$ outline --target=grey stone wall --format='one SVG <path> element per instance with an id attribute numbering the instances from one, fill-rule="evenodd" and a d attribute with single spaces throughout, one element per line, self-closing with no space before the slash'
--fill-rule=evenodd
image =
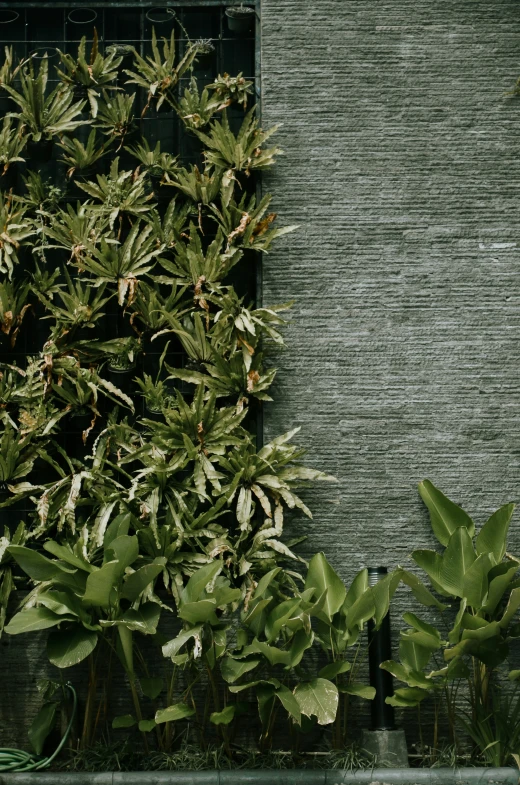
<path id="1" fill-rule="evenodd" d="M 339 484 L 310 490 L 305 495 L 314 510 L 314 522 L 294 527 L 309 534 L 308 552 L 323 548 L 338 570 L 348 576 L 363 565 L 405 563 L 412 548 L 432 545 L 426 516 L 415 484 L 426 476 L 482 522 L 499 505 L 518 497 L 520 420 L 518 194 L 520 166 L 518 159 L 520 100 L 504 97 L 520 72 L 520 4 L 514 0 L 439 0 L 342 1 L 263 0 L 263 124 L 284 123 L 276 138 L 285 153 L 267 180 L 281 224 L 301 224 L 297 232 L 282 239 L 264 261 L 263 304 L 297 300 L 287 334 L 288 350 L 272 359 L 279 368 L 273 402 L 265 407 L 266 438 L 301 424 L 300 442 L 309 449 L 307 462 L 336 476 Z"/>

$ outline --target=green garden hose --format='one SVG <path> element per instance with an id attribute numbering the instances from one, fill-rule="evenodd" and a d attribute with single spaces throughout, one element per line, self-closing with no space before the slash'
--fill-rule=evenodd
<path id="1" fill-rule="evenodd" d="M 40 770 L 48 767 L 63 748 L 69 735 L 76 712 L 77 706 L 77 697 L 76 692 L 72 684 L 68 683 L 65 686 L 72 692 L 73 704 L 71 715 L 65 732 L 59 744 L 51 756 L 47 757 L 37 756 L 22 750 L 10 748 L 0 748 L 0 772 L 23 772 L 35 770 Z"/>

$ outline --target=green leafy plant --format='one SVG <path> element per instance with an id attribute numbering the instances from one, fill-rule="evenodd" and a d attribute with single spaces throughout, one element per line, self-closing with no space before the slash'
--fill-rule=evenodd
<path id="1" fill-rule="evenodd" d="M 415 707 L 430 695 L 443 695 L 453 740 L 456 740 L 457 713 L 455 699 L 461 682 L 468 686 L 469 716 L 466 726 L 474 738 L 489 734 L 489 720 L 492 710 L 494 674 L 507 661 L 511 641 L 520 634 L 515 617 L 520 604 L 520 588 L 516 585 L 519 562 L 506 556 L 508 531 L 514 508 L 514 504 L 506 504 L 494 513 L 476 534 L 475 524 L 467 513 L 443 494 L 430 481 L 426 480 L 418 485 L 421 496 L 429 511 L 433 532 L 443 549 L 441 553 L 431 550 L 417 550 L 411 555 L 417 565 L 427 573 L 433 588 L 439 595 L 457 606 L 457 613 L 447 634 L 442 634 L 436 627 L 409 611 L 403 617 L 408 626 L 400 635 L 400 662 L 389 661 L 382 665 L 408 687 L 395 689 L 395 695 L 388 700 L 395 706 Z M 487 750 L 488 758 L 505 762 L 511 750 L 502 738 Z M 437 600 L 436 609 L 443 610 L 446 606 Z M 486 753 L 487 744 L 481 748 Z"/>
<path id="2" fill-rule="evenodd" d="M 4 533 L 0 540 L 0 635 L 1 637 L 5 624 L 10 597 L 16 586 L 13 574 L 13 560 L 8 550 L 10 545 L 24 545 L 27 534 L 26 528 L 24 523 L 20 523 L 12 535 L 8 527 L 4 527 Z"/>
<path id="3" fill-rule="evenodd" d="M 12 493 L 17 494 L 24 490 L 15 482 L 26 477 L 32 469 L 37 453 L 37 448 L 31 441 L 30 437 L 20 437 L 12 427 L 5 425 L 0 440 L 0 486 L 4 492 L 8 489 Z"/>
<path id="4" fill-rule="evenodd" d="M 139 277 L 144 275 L 152 270 L 163 247 L 157 245 L 152 233 L 152 228 L 149 224 L 144 226 L 137 221 L 130 231 L 124 243 L 114 242 L 108 242 L 103 238 L 99 246 L 90 246 L 86 257 L 81 263 L 82 268 L 92 274 L 95 286 L 99 286 L 105 283 L 113 283 L 117 285 L 118 304 L 123 305 L 128 294 L 128 304 L 132 303 L 134 299 Z"/>
<path id="5" fill-rule="evenodd" d="M 165 357 L 168 351 L 169 343 L 167 343 L 159 359 L 157 373 L 154 379 L 150 374 L 143 373 L 143 378 L 136 377 L 135 381 L 141 392 L 149 412 L 157 413 L 161 412 L 165 408 L 171 408 L 174 404 L 174 397 L 172 394 L 172 390 L 168 388 L 166 380 L 160 379 Z"/>
<path id="6" fill-rule="evenodd" d="M 57 87 L 50 89 L 48 57 L 37 70 L 32 61 L 20 70 L 20 88 L 9 93 L 20 108 L 18 128 L 8 119 L 3 128 L 5 166 L 23 155 L 29 167 L 23 184 L 14 179 L 13 192 L 0 198 L 0 327 L 12 347 L 21 329 L 30 351 L 20 366 L 3 364 L 0 382 L 0 478 L 5 485 L 2 506 L 25 500 L 27 527 L 0 540 L 1 614 L 14 583 L 28 591 L 6 629 L 11 634 L 48 630 L 47 654 L 59 669 L 83 663 L 89 674 L 80 745 L 85 753 L 105 726 L 136 728 L 146 749 L 152 732 L 159 755 L 172 755 L 180 732 L 200 733 L 203 747 L 218 739 L 229 756 L 244 704 L 237 692 L 251 690 L 259 701 L 263 747 L 270 747 L 278 712 L 287 714 L 293 732 L 314 722 L 329 725 L 356 668 L 329 676 L 316 669 L 317 647 L 323 658 L 346 612 L 323 615 L 335 579 L 321 591 L 314 581 L 316 561 L 303 579 L 306 564 L 284 528 L 287 511 L 311 516 L 302 491 L 309 482 L 332 479 L 302 463 L 303 450 L 292 443 L 293 431 L 258 447 L 254 437 L 257 406 L 268 398 L 276 370 L 265 362 L 266 351 L 282 344 L 283 306 L 257 307 L 235 291 L 233 274 L 239 262 L 257 263 L 251 252 L 264 251 L 287 230 L 275 228 L 268 197 L 253 199 L 253 182 L 241 175 L 272 164 L 277 148 L 262 149 L 267 136 L 250 113 L 238 138 L 218 114 L 234 102 L 246 105 L 252 85 L 242 77 L 221 76 L 200 92 L 193 79 L 179 101 L 180 78 L 189 79 L 194 62 L 204 56 L 209 42 L 190 42 L 176 60 L 173 36 L 159 44 L 154 34 L 149 58 L 108 47 L 104 56 L 82 38 L 77 56 L 61 53 Z M 204 166 L 179 167 L 180 149 L 167 152 L 141 134 L 134 120 L 135 94 L 128 94 L 115 80 L 123 55 L 134 57 L 129 81 L 148 92 L 147 108 L 169 108 L 192 129 L 209 127 Z M 85 197 L 75 202 L 34 163 L 44 155 L 33 143 L 57 141 L 62 161 Z M 109 683 L 119 662 L 130 690 L 133 713 L 112 717 L 109 708 Z M 32 733 L 39 746 L 58 709 L 51 687 Z M 158 625 L 163 610 L 178 632 L 166 646 L 164 659 L 156 652 L 166 639 Z M 84 180 L 103 155 L 111 156 L 109 172 Z M 117 152 L 124 146 L 136 161 L 135 169 L 122 170 Z M 227 675 L 246 663 L 259 683 L 248 688 L 245 670 L 234 680 Z M 138 632 L 155 644 L 144 654 Z M 88 138 L 75 133 L 82 123 L 90 126 Z M 350 634 L 365 622 L 350 620 Z M 372 616 L 385 610 L 367 603 Z M 167 186 L 174 198 L 164 201 Z M 107 690 L 98 689 L 102 674 Z"/>
<path id="7" fill-rule="evenodd" d="M 21 154 L 27 142 L 27 137 L 23 130 L 23 126 L 19 123 L 17 127 L 12 128 L 11 118 L 5 117 L 2 126 L 0 129 L 0 163 L 3 167 L 2 173 L 4 176 L 12 164 L 18 162 L 24 162 L 25 158 Z"/>
<path id="8" fill-rule="evenodd" d="M 170 182 L 170 178 L 175 175 L 179 168 L 177 162 L 177 158 L 166 152 L 161 153 L 160 146 L 160 142 L 158 142 L 152 151 L 146 139 L 144 139 L 142 144 L 127 148 L 130 153 L 140 162 L 140 168 L 151 176 L 157 178 L 161 178 L 161 182 Z"/>
<path id="9" fill-rule="evenodd" d="M 111 641 L 129 679 L 130 690 L 138 718 L 142 719 L 136 681 L 133 651 L 133 632 L 149 635 L 155 634 L 161 611 L 160 605 L 146 600 L 143 595 L 163 569 L 163 559 L 140 566 L 138 537 L 123 533 L 129 529 L 125 519 L 116 519 L 110 529 L 97 535 L 103 546 L 102 559 L 89 561 L 80 550 L 50 540 L 45 543 L 45 549 L 55 558 L 51 559 L 23 546 L 9 545 L 10 554 L 27 574 L 37 583 L 32 606 L 24 608 L 12 618 L 5 630 L 11 635 L 42 629 L 53 629 L 48 639 L 47 652 L 50 662 L 59 668 L 68 668 L 91 656 L 99 642 L 113 629 L 117 635 L 117 641 Z M 90 705 L 86 706 L 85 721 L 90 728 L 93 695 L 89 695 Z"/>
<path id="10" fill-rule="evenodd" d="M 9 340 L 10 346 L 14 347 L 19 332 L 24 318 L 31 305 L 28 301 L 29 293 L 29 287 L 27 283 L 17 284 L 11 281 L 7 280 L 0 284 L 0 329 L 5 336 L 8 336 Z"/>
<path id="11" fill-rule="evenodd" d="M 33 142 L 39 142 L 43 140 L 50 140 L 55 136 L 70 132 L 87 123 L 86 120 L 78 119 L 85 105 L 84 101 L 74 102 L 74 97 L 71 91 L 59 85 L 51 91 L 47 92 L 48 76 L 48 57 L 43 57 L 36 75 L 32 61 L 26 66 L 20 70 L 19 76 L 20 82 L 20 92 L 8 85 L 4 86 L 21 110 L 17 116 Z"/>
<path id="12" fill-rule="evenodd" d="M 18 199 L 21 204 L 26 206 L 32 214 L 40 213 L 39 230 L 42 226 L 42 222 L 41 217 L 45 211 L 56 211 L 60 201 L 65 193 L 49 179 L 44 180 L 38 171 L 29 171 L 24 179 L 26 190 L 26 194 Z"/>
<path id="13" fill-rule="evenodd" d="M 222 75 L 219 74 L 212 84 L 208 86 L 208 90 L 213 90 L 215 99 L 218 103 L 217 111 L 221 111 L 235 102 L 241 104 L 246 110 L 249 96 L 253 93 L 253 82 L 246 79 L 241 72 L 236 76 L 230 76 L 227 72 Z"/>
<path id="14" fill-rule="evenodd" d="M 213 116 L 219 109 L 221 102 L 218 97 L 211 96 L 207 86 L 199 93 L 196 79 L 192 76 L 189 86 L 185 88 L 182 98 L 179 101 L 179 113 L 181 118 L 187 127 L 191 129 L 199 129 L 205 127 L 210 121 Z"/>
<path id="15" fill-rule="evenodd" d="M 5 46 L 4 49 L 5 57 L 0 69 L 0 88 L 5 88 L 8 86 L 12 86 L 21 68 L 24 67 L 26 61 L 22 60 L 14 67 L 14 54 L 12 46 Z"/>
<path id="16" fill-rule="evenodd" d="M 275 157 L 283 152 L 277 147 L 263 148 L 264 143 L 277 131 L 278 126 L 274 126 L 267 131 L 262 131 L 259 127 L 258 119 L 254 117 L 255 109 L 254 107 L 246 114 L 240 130 L 236 136 L 230 129 L 226 111 L 222 116 L 222 121 L 216 121 L 212 123 L 208 132 L 194 131 L 205 145 L 204 157 L 208 164 L 222 170 L 226 170 L 232 173 L 241 172 L 249 176 L 253 170 L 260 170 L 270 167 L 275 163 Z"/>
<path id="17" fill-rule="evenodd" d="M 135 177 L 130 170 L 119 172 L 119 158 L 115 158 L 111 164 L 109 176 L 101 174 L 97 176 L 97 184 L 90 181 L 78 182 L 79 187 L 102 204 L 95 206 L 96 211 L 108 216 L 110 228 L 113 228 L 115 222 L 120 214 L 127 214 L 131 216 L 138 216 L 150 210 L 150 201 L 153 197 L 153 193 L 147 193 L 145 179 L 147 174 L 143 173 Z"/>
<path id="18" fill-rule="evenodd" d="M 89 135 L 86 145 L 76 138 L 63 137 L 59 145 L 64 151 L 64 155 L 62 159 L 68 166 L 67 175 L 70 179 L 77 170 L 83 171 L 92 168 L 108 151 L 109 144 L 98 147 L 96 133 L 94 128 Z"/>
<path id="19" fill-rule="evenodd" d="M 86 45 L 86 39 L 84 35 L 79 44 L 77 57 L 62 52 L 58 49 L 63 70 L 57 69 L 57 73 L 63 83 L 72 89 L 78 95 L 84 95 L 89 101 L 92 117 L 96 119 L 98 112 L 98 100 L 100 96 L 100 91 L 104 86 L 113 88 L 118 74 L 118 69 L 122 62 L 122 57 L 118 57 L 114 51 L 108 52 L 106 58 L 99 52 L 97 31 L 94 27 L 94 35 L 90 55 L 87 60 Z"/>
<path id="20" fill-rule="evenodd" d="M 0 193 L 0 273 L 7 274 L 8 278 L 12 278 L 15 266 L 20 263 L 19 255 L 23 248 L 30 245 L 30 239 L 35 233 L 34 223 L 29 219 L 27 208 L 10 194 L 6 195 Z"/>
<path id="21" fill-rule="evenodd" d="M 110 139 L 119 141 L 117 151 L 119 151 L 123 145 L 127 136 L 134 130 L 134 109 L 135 93 L 130 95 L 123 93 L 116 93 L 112 95 L 105 90 L 102 90 L 102 101 L 98 103 L 98 109 L 95 127 L 100 128 Z"/>
<path id="22" fill-rule="evenodd" d="M 147 111 L 153 101 L 158 111 L 166 101 L 172 107 L 175 103 L 175 89 L 181 77 L 190 69 L 197 54 L 197 46 L 189 45 L 179 62 L 175 65 L 175 34 L 173 29 L 169 41 L 163 37 L 162 53 L 161 53 L 154 28 L 152 28 L 152 54 L 144 58 L 135 50 L 134 55 L 134 70 L 125 70 L 126 74 L 131 77 L 127 83 L 139 85 L 148 91 L 147 102 L 142 113 L 142 117 Z"/>

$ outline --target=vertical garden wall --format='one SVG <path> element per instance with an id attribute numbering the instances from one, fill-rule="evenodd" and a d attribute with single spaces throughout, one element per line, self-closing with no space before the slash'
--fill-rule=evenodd
<path id="1" fill-rule="evenodd" d="M 171 752 L 170 726 L 204 710 L 191 727 L 210 727 L 210 737 L 228 746 L 241 713 L 259 704 L 262 748 L 268 749 L 282 721 L 330 726 L 314 740 L 345 746 L 348 700 L 372 695 L 342 660 L 370 617 L 380 621 L 401 578 L 429 606 L 440 604 L 401 571 L 372 591 L 364 571 L 349 592 L 320 554 L 313 559 L 302 590 L 292 546 L 308 558 L 322 549 L 347 584 L 362 566 L 405 565 L 413 548 L 433 546 L 432 534 L 414 488 L 425 475 L 475 515 L 478 523 L 518 493 L 518 346 L 516 100 L 505 95 L 516 79 L 520 13 L 513 2 L 415 3 L 322 2 L 319 7 L 268 0 L 258 6 L 263 41 L 254 58 L 254 37 L 229 36 L 221 4 L 169 5 L 179 12 L 99 8 L 99 29 L 86 48 L 93 65 L 97 44 L 108 60 L 109 92 L 75 83 L 78 38 L 72 26 L 93 23 L 58 4 L 35 22 L 35 4 L 20 4 L 18 42 L 33 81 L 16 74 L 3 111 L 23 113 L 21 158 L 2 173 L 2 189 L 22 212 L 6 222 L 14 240 L 3 238 L 2 458 L 23 432 L 28 438 L 13 470 L 2 466 L 2 512 L 12 537 L 19 520 L 31 521 L 27 543 L 3 550 L 16 563 L 19 589 L 37 585 L 29 605 L 11 620 L 0 643 L 7 680 L 2 689 L 2 741 L 19 744 L 36 707 L 35 680 L 50 671 L 46 659 L 69 675 L 80 691 L 83 726 L 79 743 L 87 748 L 99 729 L 131 728 L 155 735 L 160 752 Z M 53 130 L 40 137 L 19 94 L 43 87 L 49 64 L 50 90 L 58 77 L 71 88 Z M 152 39 L 171 30 L 173 19 L 181 58 L 172 93 L 167 82 L 153 82 L 142 56 L 169 60 L 168 47 Z M 256 454 L 255 436 L 267 441 L 301 426 L 309 462 L 330 476 L 294 465 L 301 455 L 282 439 Z M 273 311 L 244 311 L 240 297 L 267 306 L 295 299 L 285 350 L 278 330 L 283 321 Z M 286 153 L 271 171 L 279 152 L 243 113 L 261 95 L 264 128 L 283 123 L 276 140 Z M 168 682 L 145 664 L 158 654 L 134 644 L 142 632 L 182 674 Z M 279 237 L 266 201 L 254 212 L 262 190 L 273 190 L 280 226 L 299 225 L 289 238 Z M 294 515 L 307 509 L 293 491 L 301 480 L 332 478 L 340 481 L 301 492 L 315 519 Z M 468 518 L 450 508 L 455 517 L 437 539 L 445 546 L 454 528 L 466 549 Z M 87 660 L 84 645 L 120 662 L 119 675 L 107 677 L 100 654 Z M 212 86 L 215 103 L 199 89 L 225 71 L 243 71 L 252 84 L 225 75 Z M 498 641 L 509 635 L 507 624 L 492 622 Z M 345 707 L 333 727 L 339 688 Z M 262 287 L 258 252 L 267 250 Z M 315 693 L 319 687 L 330 701 L 324 709 Z M 485 599 L 474 594 L 470 606 L 482 608 Z M 394 611 L 410 607 L 400 593 Z M 260 186 L 252 170 L 268 170 Z M 515 553 L 520 541 L 514 528 L 510 547 Z M 512 507 L 501 514 L 507 530 Z M 128 104 L 128 84 L 138 93 Z M 491 560 L 503 562 L 505 546 Z"/>

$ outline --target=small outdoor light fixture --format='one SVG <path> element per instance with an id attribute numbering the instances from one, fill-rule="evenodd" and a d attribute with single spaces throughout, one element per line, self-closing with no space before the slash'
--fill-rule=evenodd
<path id="1" fill-rule="evenodd" d="M 375 688 L 376 693 L 371 705 L 371 716 L 372 730 L 395 730 L 394 708 L 386 703 L 386 698 L 393 694 L 393 684 L 392 675 L 387 671 L 381 669 L 380 664 L 385 661 L 391 659 L 391 635 L 389 614 L 388 613 L 377 631 L 374 622 L 369 620 L 367 626 L 369 649 L 369 668 L 370 684 Z M 387 574 L 387 567 L 368 568 L 368 578 L 369 586 L 373 586 Z"/>

